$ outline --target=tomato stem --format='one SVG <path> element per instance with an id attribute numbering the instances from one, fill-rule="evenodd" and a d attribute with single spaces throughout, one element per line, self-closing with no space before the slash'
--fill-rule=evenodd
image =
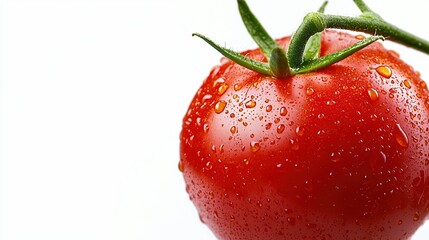
<path id="1" fill-rule="evenodd" d="M 349 30 L 363 32 L 374 35 L 380 35 L 390 40 L 429 54 L 429 42 L 403 30 L 385 21 L 377 14 L 370 10 L 364 2 L 360 0 L 354 0 L 363 14 L 358 17 L 353 17 L 332 15 L 316 12 L 307 14 L 302 23 L 294 34 L 289 46 L 288 51 L 289 64 L 293 68 L 298 68 L 306 61 L 305 50 L 305 44 L 309 41 L 310 37 L 321 32 L 322 31 L 327 28 L 332 28 Z"/>
<path id="2" fill-rule="evenodd" d="M 279 47 L 277 44 L 266 31 L 251 11 L 247 4 L 244 0 L 237 0 L 238 5 L 240 14 L 243 22 L 249 33 L 253 39 L 257 44 L 264 54 L 269 62 L 273 49 Z"/>
<path id="3" fill-rule="evenodd" d="M 278 45 L 265 30 L 248 6 L 245 0 L 237 0 L 239 11 L 244 24 L 251 36 L 257 44 L 265 56 L 267 62 L 259 62 L 229 49 L 222 47 L 203 35 L 194 32 L 193 36 L 197 36 L 202 39 L 226 57 L 239 64 L 249 69 L 265 75 L 280 78 L 286 78 L 290 76 L 317 70 L 333 64 L 349 56 L 372 43 L 378 40 L 388 39 L 429 54 L 429 42 L 403 30 L 387 22 L 369 8 L 363 0 L 353 0 L 362 13 L 359 17 L 353 17 L 332 15 L 324 13 L 327 1 L 324 2 L 317 12 L 308 13 L 304 18 L 303 21 L 291 38 L 287 51 Z M 326 56 L 320 57 L 321 38 L 321 32 L 328 28 L 342 29 L 362 32 L 370 34 L 375 36 L 366 38 L 347 48 Z"/>
<path id="4" fill-rule="evenodd" d="M 320 56 L 320 52 L 321 44 L 322 34 L 319 32 L 310 37 L 307 43 L 306 44 L 304 52 L 304 61 L 310 61 L 315 59 L 319 57 Z M 325 1 L 319 9 L 318 12 L 323 13 L 324 13 L 326 7 L 329 1 Z"/>

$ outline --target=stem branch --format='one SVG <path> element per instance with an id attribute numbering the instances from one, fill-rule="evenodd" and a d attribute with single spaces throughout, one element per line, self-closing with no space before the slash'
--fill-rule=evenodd
<path id="1" fill-rule="evenodd" d="M 313 13 L 309 13 L 304 19 L 303 23 L 301 24 L 291 40 L 288 51 L 289 64 L 291 68 L 298 68 L 303 62 L 303 56 L 306 43 L 311 36 L 322 31 L 326 28 L 332 28 L 349 30 L 363 32 L 374 35 L 381 35 L 390 40 L 429 54 L 429 42 L 403 30 L 381 19 L 368 18 L 364 17 L 352 17 L 331 15 L 315 12 Z"/>

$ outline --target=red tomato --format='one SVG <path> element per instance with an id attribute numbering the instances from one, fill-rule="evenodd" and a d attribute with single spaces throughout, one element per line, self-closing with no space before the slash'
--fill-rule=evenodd
<path id="1" fill-rule="evenodd" d="M 183 173 L 190 198 L 198 210 L 201 221 L 207 225 L 219 239 L 385 239 L 409 239 L 428 217 L 429 207 L 429 134 L 429 107 L 428 90 L 418 73 L 400 59 L 397 53 L 387 50 L 379 43 L 374 43 L 340 62 L 323 69 L 281 80 L 256 73 L 225 59 L 213 69 L 195 96 L 184 119 L 180 146 L 181 160 L 178 166 Z M 324 31 L 321 49 L 321 56 L 344 49 L 362 38 L 335 31 Z M 258 60 L 265 59 L 259 49 L 242 53 L 249 57 Z M 278 41 L 280 45 L 286 48 L 291 38 L 287 37 Z"/>

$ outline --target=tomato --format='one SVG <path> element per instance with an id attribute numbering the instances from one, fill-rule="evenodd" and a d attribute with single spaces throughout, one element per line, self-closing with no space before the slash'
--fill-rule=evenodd
<path id="1" fill-rule="evenodd" d="M 265 76 L 223 58 L 220 65 L 213 68 L 193 99 L 184 118 L 180 141 L 180 157 L 179 168 L 183 173 L 186 184 L 186 189 L 200 216 L 201 221 L 207 225 L 219 239 L 409 239 L 418 228 L 429 217 L 429 145 L 429 103 L 427 86 L 418 73 L 401 60 L 396 52 L 387 50 L 379 43 L 374 43 L 340 62 L 318 70 L 281 79 Z M 347 48 L 361 39 L 362 35 L 353 36 L 347 33 L 327 29 L 322 35 L 321 52 L 322 56 Z M 241 53 L 257 61 L 265 58 L 260 49 Z M 276 41 L 280 46 L 287 48 L 290 38 L 286 37 Z"/>

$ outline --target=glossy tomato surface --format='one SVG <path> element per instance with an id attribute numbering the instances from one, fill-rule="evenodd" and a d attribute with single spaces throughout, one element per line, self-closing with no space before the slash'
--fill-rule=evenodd
<path id="1" fill-rule="evenodd" d="M 401 60 L 396 52 L 387 50 L 379 43 L 375 43 L 338 63 L 318 71 L 295 76 L 281 80 L 261 75 L 225 59 L 213 69 L 196 94 L 183 121 L 180 150 L 181 158 L 179 166 L 184 176 L 187 192 L 198 211 L 201 219 L 220 239 L 408 239 L 428 217 L 429 205 L 429 134 L 429 110 L 428 91 L 419 74 Z M 346 48 L 363 37 L 334 31 L 324 31 L 320 54 L 324 55 Z M 265 59 L 259 49 L 242 53 L 256 60 Z M 281 46 L 288 47 L 289 37 L 278 40 Z"/>

